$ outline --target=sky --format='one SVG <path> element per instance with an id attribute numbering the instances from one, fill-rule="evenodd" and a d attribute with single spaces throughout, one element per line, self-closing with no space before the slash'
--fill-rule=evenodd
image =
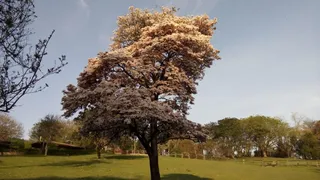
<path id="1" fill-rule="evenodd" d="M 9 113 L 26 128 L 23 136 L 27 139 L 31 126 L 47 114 L 63 114 L 61 103 L 62 92 L 68 84 L 75 84 L 78 76 L 87 64 L 89 58 L 95 57 L 98 53 L 107 50 L 113 32 L 116 28 L 117 17 L 127 13 L 129 6 L 141 8 L 155 8 L 161 6 L 175 6 L 181 9 L 177 15 L 191 15 L 208 14 L 211 18 L 218 17 L 217 29 L 212 39 L 213 46 L 220 51 L 221 60 L 215 61 L 211 68 L 206 70 L 206 74 L 203 80 L 199 83 L 198 92 L 188 118 L 193 121 L 203 124 L 216 121 L 228 117 L 235 117 L 242 118 L 252 115 L 278 116 L 289 122 L 292 111 L 316 120 L 320 120 L 320 22 L 319 0 L 247 0 L 243 1 L 237 0 L 121 0 L 114 1 L 96 0 L 35 0 L 37 18 L 32 27 L 35 33 L 30 39 L 33 44 L 40 38 L 45 38 L 55 29 L 54 35 L 49 45 L 44 65 L 48 67 L 61 55 L 66 55 L 68 64 L 60 74 L 51 76 L 40 83 L 49 83 L 49 88 L 40 93 L 28 95 L 22 98 L 15 109 Z"/>

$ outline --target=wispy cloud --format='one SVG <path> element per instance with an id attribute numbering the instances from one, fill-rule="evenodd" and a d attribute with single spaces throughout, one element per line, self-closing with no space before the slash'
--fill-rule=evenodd
<path id="1" fill-rule="evenodd" d="M 89 7 L 87 2 L 85 1 L 87 0 L 80 0 L 78 1 L 80 6 L 83 8 L 88 8 Z"/>
<path id="2" fill-rule="evenodd" d="M 90 15 L 90 8 L 87 0 L 79 0 L 78 3 L 78 4 L 85 12 L 87 17 L 91 16 Z"/>
<path id="3" fill-rule="evenodd" d="M 90 17 L 91 10 L 87 0 L 77 0 L 75 6 L 76 4 L 77 8 L 70 10 L 68 14 L 66 14 L 66 15 L 63 22 L 63 27 L 66 32 L 66 33 L 75 35 L 79 30 L 83 28 L 88 21 Z"/>

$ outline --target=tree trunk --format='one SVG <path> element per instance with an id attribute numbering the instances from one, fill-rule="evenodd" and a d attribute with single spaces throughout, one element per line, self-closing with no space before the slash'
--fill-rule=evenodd
<path id="1" fill-rule="evenodd" d="M 133 142 L 133 154 L 136 154 L 136 141 L 134 137 Z"/>
<path id="2" fill-rule="evenodd" d="M 153 138 L 151 142 L 151 152 L 148 153 L 149 158 L 150 172 L 151 176 L 151 180 L 160 180 L 160 174 L 158 158 L 157 139 L 155 138 Z"/>
<path id="3" fill-rule="evenodd" d="M 48 144 L 50 143 L 46 142 L 45 145 L 45 152 L 44 156 L 47 156 L 48 150 Z"/>
<path id="4" fill-rule="evenodd" d="M 45 150 L 45 156 L 47 156 L 48 151 L 48 147 L 52 140 L 51 137 L 52 139 L 51 135 L 48 139 L 48 141 L 46 141 Z"/>
<path id="5" fill-rule="evenodd" d="M 150 148 L 145 149 L 150 152 L 148 152 L 150 169 L 151 180 L 160 180 L 160 174 L 158 158 L 158 147 L 157 136 L 155 132 L 157 131 L 157 121 L 152 121 L 150 124 L 150 134 L 154 136 L 151 136 Z"/>
<path id="6" fill-rule="evenodd" d="M 100 159 L 101 159 L 101 151 L 102 147 L 101 149 L 98 145 L 96 149 L 97 153 L 97 158 Z"/>
<path id="7" fill-rule="evenodd" d="M 290 158 L 291 156 L 291 150 L 287 150 L 287 157 Z"/>
<path id="8" fill-rule="evenodd" d="M 263 157 L 267 157 L 267 153 L 264 149 L 262 152 Z"/>
<path id="9" fill-rule="evenodd" d="M 44 154 L 45 150 L 45 142 L 42 142 L 42 145 L 40 150 L 40 154 Z"/>

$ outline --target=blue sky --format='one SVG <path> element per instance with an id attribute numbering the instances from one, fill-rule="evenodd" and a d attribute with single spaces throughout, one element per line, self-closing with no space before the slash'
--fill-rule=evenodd
<path id="1" fill-rule="evenodd" d="M 47 67 L 62 54 L 66 55 L 69 63 L 60 74 L 49 77 L 43 83 L 47 82 L 50 87 L 43 92 L 26 96 L 20 101 L 18 106 L 10 114 L 25 126 L 25 138 L 33 124 L 48 113 L 62 114 L 60 103 L 63 89 L 70 83 L 76 84 L 76 79 L 87 63 L 88 58 L 95 57 L 97 53 L 108 49 L 113 30 L 115 30 L 117 16 L 127 13 L 129 5 L 141 8 L 151 8 L 164 5 L 170 6 L 174 5 L 180 8 L 179 15 L 194 15 L 207 13 L 210 17 L 218 17 L 217 30 L 212 40 L 213 46 L 221 51 L 222 60 L 216 61 L 212 67 L 206 71 L 206 75 L 199 85 L 195 103 L 190 112 L 189 119 L 201 123 L 206 123 L 228 117 L 236 117 L 240 118 L 257 114 L 272 116 L 280 116 L 289 121 L 291 112 L 297 112 L 313 119 L 320 119 L 320 26 L 319 22 L 320 14 L 320 0 L 243 0 L 135 0 L 119 0 L 115 1 L 95 0 L 37 0 L 35 4 L 38 17 L 32 26 L 36 34 L 31 37 L 32 42 L 49 35 L 52 30 L 57 30 L 48 48 L 49 53 L 45 60 Z"/>

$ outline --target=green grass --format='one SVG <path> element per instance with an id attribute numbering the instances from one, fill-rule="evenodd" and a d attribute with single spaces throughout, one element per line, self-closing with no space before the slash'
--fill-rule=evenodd
<path id="1" fill-rule="evenodd" d="M 149 175 L 148 158 L 141 156 L 106 156 L 98 161 L 94 155 L 86 155 L 84 156 L 54 156 L 42 157 L 30 156 L 0 157 L 0 179 L 5 180 L 66 180 L 126 180 L 149 180 Z M 233 160 L 227 161 L 216 161 L 189 159 L 174 158 L 168 157 L 160 157 L 160 164 L 162 179 L 167 180 L 320 180 L 320 168 L 311 166 L 287 166 L 265 167 L 255 163 L 250 163 L 248 158 L 245 163 Z"/>

